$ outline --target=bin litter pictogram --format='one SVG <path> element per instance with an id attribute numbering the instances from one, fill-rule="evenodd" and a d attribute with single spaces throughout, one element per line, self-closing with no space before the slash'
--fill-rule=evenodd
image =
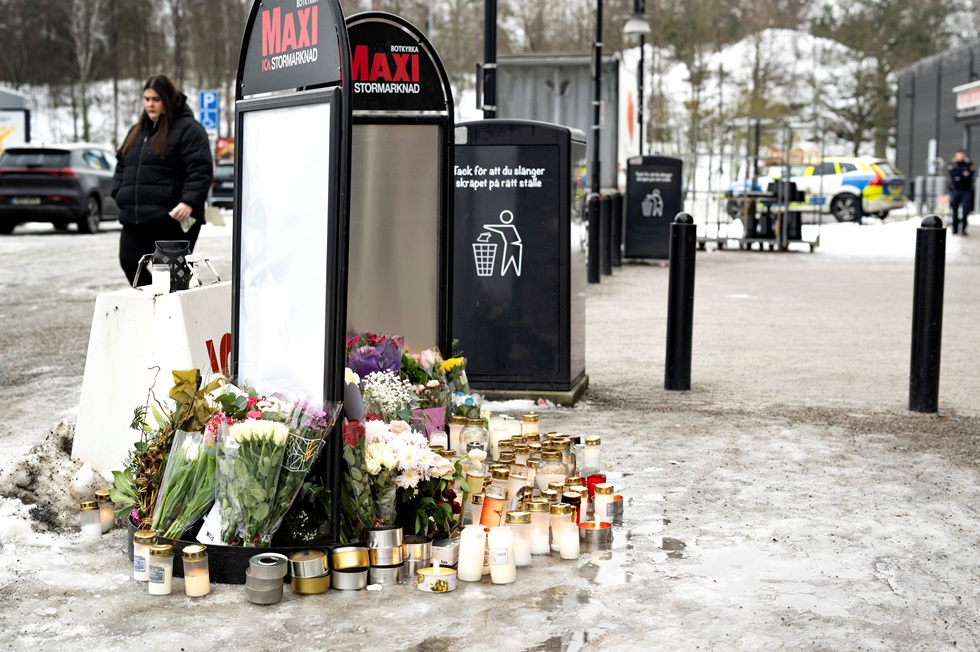
<path id="1" fill-rule="evenodd" d="M 478 242 L 473 244 L 474 257 L 475 261 L 477 276 L 485 277 L 494 275 L 493 274 L 498 244 L 494 243 L 488 242 L 491 236 L 490 232 L 484 232 L 478 238 Z"/>

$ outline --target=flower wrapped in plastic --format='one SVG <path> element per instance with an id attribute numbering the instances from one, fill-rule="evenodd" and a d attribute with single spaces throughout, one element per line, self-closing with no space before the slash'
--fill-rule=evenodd
<path id="1" fill-rule="evenodd" d="M 222 526 L 221 537 L 224 543 L 232 543 L 236 538 L 240 538 L 243 546 L 256 546 L 259 536 L 271 513 L 289 432 L 288 426 L 281 422 L 262 419 L 250 418 L 245 421 L 228 426 L 228 435 L 222 439 L 218 454 L 216 498 L 218 502 Z"/>
<path id="2" fill-rule="evenodd" d="M 372 373 L 362 379 L 363 385 L 362 395 L 365 411 L 382 415 L 385 420 L 404 420 L 410 416 L 410 405 L 415 395 L 411 384 L 396 373 L 391 371 Z"/>
<path id="3" fill-rule="evenodd" d="M 259 532 L 258 545 L 266 547 L 271 544 L 272 537 L 279 528 L 285 515 L 293 503 L 315 461 L 317 460 L 325 442 L 339 415 L 342 402 L 324 402 L 318 405 L 303 401 L 297 401 L 283 414 L 289 432 L 282 461 L 282 465 L 273 499 L 270 504 L 270 512 Z"/>
<path id="4" fill-rule="evenodd" d="M 175 434 L 164 472 L 153 515 L 153 526 L 163 537 L 178 538 L 211 508 L 215 497 L 216 466 L 214 436 L 178 430 Z"/>
<path id="5" fill-rule="evenodd" d="M 362 379 L 372 373 L 389 371 L 397 374 L 400 370 L 402 354 L 402 342 L 401 338 L 369 333 L 348 338 L 346 343 L 347 355 L 347 366 Z"/>

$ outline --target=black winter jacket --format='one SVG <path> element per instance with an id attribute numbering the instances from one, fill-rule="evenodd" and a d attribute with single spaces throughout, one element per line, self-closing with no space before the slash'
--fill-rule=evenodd
<path id="1" fill-rule="evenodd" d="M 975 174 L 975 166 L 968 157 L 963 161 L 959 162 L 954 160 L 947 167 L 947 177 L 948 187 L 951 192 L 964 191 L 970 191 L 973 189 Z"/>
<path id="2" fill-rule="evenodd" d="M 166 159 L 161 159 L 152 148 L 156 125 L 147 119 L 132 128 L 141 130 L 141 135 L 124 157 L 120 149 L 111 193 L 120 208 L 119 221 L 124 224 L 138 224 L 161 219 L 172 219 L 168 213 L 181 201 L 192 207 L 192 216 L 203 224 L 205 200 L 212 180 L 213 166 L 207 134 L 186 103 L 186 96 L 181 94 L 178 99 L 168 139 Z"/>

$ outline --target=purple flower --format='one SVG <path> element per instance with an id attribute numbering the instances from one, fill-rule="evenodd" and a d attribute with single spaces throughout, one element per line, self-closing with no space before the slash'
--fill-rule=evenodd
<path id="1" fill-rule="evenodd" d="M 372 373 L 390 371 L 397 373 L 400 371 L 401 357 L 401 347 L 391 338 L 385 338 L 376 346 L 365 345 L 351 350 L 348 359 L 347 366 L 362 379 Z"/>

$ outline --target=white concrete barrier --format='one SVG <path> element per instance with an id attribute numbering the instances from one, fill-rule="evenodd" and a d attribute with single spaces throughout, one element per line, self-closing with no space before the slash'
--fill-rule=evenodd
<path id="1" fill-rule="evenodd" d="M 128 289 L 100 295 L 96 301 L 88 349 L 72 455 L 104 473 L 123 468 L 128 452 L 140 434 L 129 428 L 136 407 L 146 403 L 149 389 L 156 376 L 155 397 L 172 405 L 168 393 L 173 385 L 172 370 L 197 368 L 214 373 L 227 372 L 231 349 L 231 282 L 224 282 L 174 293 L 155 296 L 146 290 Z"/>

